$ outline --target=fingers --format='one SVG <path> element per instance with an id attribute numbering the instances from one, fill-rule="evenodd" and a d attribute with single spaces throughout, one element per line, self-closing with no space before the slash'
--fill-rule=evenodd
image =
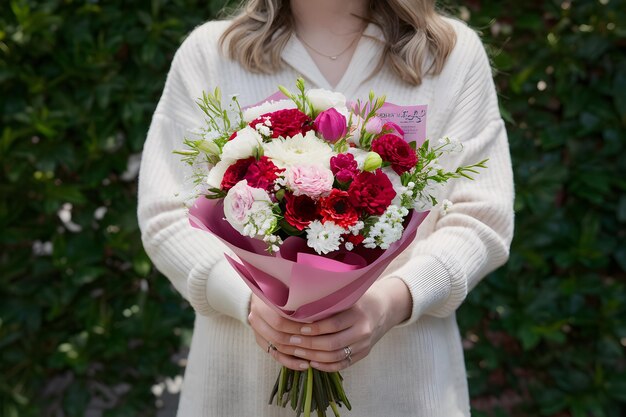
<path id="1" fill-rule="evenodd" d="M 354 309 L 349 309 L 349 310 L 336 314 L 328 318 L 309 324 L 302 324 L 297 333 L 304 335 L 313 336 L 336 333 L 352 326 L 358 321 L 359 316 Z"/>
<path id="2" fill-rule="evenodd" d="M 265 351 L 269 353 L 274 359 L 282 365 L 294 370 L 301 371 L 309 368 L 309 364 L 308 362 L 283 353 L 276 348 L 272 348 L 269 343 L 262 336 L 255 332 L 255 336 L 257 344 Z"/>
<path id="3" fill-rule="evenodd" d="M 280 315 L 265 303 L 253 294 L 250 311 L 248 319 L 251 323 L 251 320 L 258 317 L 265 321 L 270 326 L 274 329 L 283 333 L 295 334 L 299 334 L 303 324 L 301 323 L 286 319 Z"/>
<path id="4" fill-rule="evenodd" d="M 346 360 L 348 356 L 346 349 L 350 345 L 350 355 L 353 361 L 356 354 L 364 350 L 369 350 L 369 343 L 364 340 L 353 344 L 347 345 L 340 349 L 332 351 L 325 351 L 311 350 L 293 346 L 281 346 L 281 351 L 292 356 L 308 360 L 312 363 L 316 363 L 329 364 Z"/>
<path id="5" fill-rule="evenodd" d="M 369 349 L 365 349 L 355 353 L 351 353 L 350 358 L 346 357 L 338 362 L 327 363 L 312 361 L 310 362 L 310 366 L 321 371 L 328 372 L 335 372 L 343 370 L 354 364 L 365 357 L 369 354 Z"/>

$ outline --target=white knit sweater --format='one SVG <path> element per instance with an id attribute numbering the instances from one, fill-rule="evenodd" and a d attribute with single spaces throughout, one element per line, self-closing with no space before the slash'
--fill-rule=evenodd
<path id="1" fill-rule="evenodd" d="M 365 81 L 380 56 L 382 32 L 371 24 L 361 39 L 345 76 L 334 89 L 345 94 L 349 99 L 366 98 L 371 89 L 388 97 L 388 101 L 401 105 L 428 104 L 427 134 L 430 139 L 446 136 L 462 141 L 465 150 L 455 159 L 449 159 L 444 165 L 475 162 L 488 157 L 490 166 L 473 181 L 455 180 L 446 197 L 455 204 L 444 218 L 434 210 L 423 223 L 413 244 L 390 265 L 381 279 L 397 276 L 407 283 L 414 303 L 410 319 L 388 332 L 365 358 L 341 373 L 354 410 L 341 415 L 364 417 L 399 416 L 446 417 L 469 416 L 469 402 L 462 347 L 454 313 L 469 292 L 486 274 L 506 262 L 513 229 L 513 184 L 507 136 L 500 114 L 488 59 L 477 35 L 461 22 L 450 20 L 457 33 L 456 45 L 440 76 L 427 77 L 419 88 L 405 84 L 386 68 L 370 80 Z M 204 118 L 195 101 L 203 93 L 219 85 L 225 97 L 237 93 L 242 104 L 254 104 L 276 91 L 278 85 L 292 85 L 299 74 L 305 78 L 308 86 L 332 89 L 298 40 L 294 36 L 283 51 L 284 69 L 272 75 L 253 74 L 220 55 L 216 41 L 229 22 L 208 22 L 193 30 L 176 53 L 145 144 L 139 180 L 139 220 L 145 249 L 158 269 L 169 278 L 176 289 L 191 303 L 197 314 L 178 416 L 191 417 L 293 416 L 293 411 L 267 405 L 268 397 L 280 366 L 257 346 L 247 320 L 250 291 L 222 256 L 226 248 L 214 236 L 190 227 L 180 196 L 185 171 L 179 158 L 171 152 L 180 148 L 188 130 L 202 126 Z"/>

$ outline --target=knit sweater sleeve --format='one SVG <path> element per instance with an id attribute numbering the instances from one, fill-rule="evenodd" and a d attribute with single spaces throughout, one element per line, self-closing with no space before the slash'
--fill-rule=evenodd
<path id="1" fill-rule="evenodd" d="M 436 211 L 429 215 L 437 217 L 433 232 L 425 238 L 417 238 L 394 263 L 396 267 L 389 277 L 397 277 L 404 281 L 409 289 L 412 299 L 412 314 L 401 326 L 413 323 L 423 315 L 442 317 L 452 314 L 464 300 L 468 292 L 487 274 L 507 262 L 513 231 L 513 178 L 507 136 L 500 114 L 489 61 L 481 41 L 473 31 L 464 26 L 456 44 L 461 52 L 448 63 L 460 81 L 452 91 L 448 101 L 452 104 L 446 114 L 447 122 L 443 124 L 442 134 L 462 142 L 464 151 L 447 162 L 448 166 L 468 165 L 489 157 L 488 168 L 481 171 L 474 181 L 463 179 L 450 182 L 446 198 L 454 204 L 449 213 L 443 217 Z"/>
<path id="2" fill-rule="evenodd" d="M 195 100 L 201 93 L 191 80 L 205 80 L 207 70 L 204 64 L 208 60 L 206 49 L 201 47 L 201 39 L 206 39 L 206 27 L 199 27 L 192 32 L 177 51 L 168 74 L 163 92 L 152 120 L 144 147 L 139 178 L 138 207 L 138 217 L 144 248 L 156 267 L 171 281 L 173 285 L 190 303 L 197 313 L 204 315 L 223 314 L 236 318 L 246 325 L 251 291 L 228 263 L 223 254 L 229 251 L 227 247 L 211 234 L 192 228 L 189 224 L 187 214 L 181 197 L 184 186 L 185 168 L 178 155 L 172 154 L 174 150 L 181 149 L 184 137 L 189 135 L 189 130 L 200 127 L 203 119 Z"/>

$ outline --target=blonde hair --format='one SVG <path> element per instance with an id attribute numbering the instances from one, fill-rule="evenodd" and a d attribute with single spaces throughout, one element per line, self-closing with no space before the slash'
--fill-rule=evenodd
<path id="1" fill-rule="evenodd" d="M 436 75 L 440 73 L 456 42 L 456 37 L 453 27 L 435 10 L 435 0 L 370 0 L 370 16 L 362 18 L 379 26 L 384 34 L 386 42 L 383 54 L 373 74 L 379 71 L 385 63 L 403 80 L 412 85 L 420 85 L 425 75 Z M 291 12 L 289 0 L 249 0 L 243 2 L 231 24 L 220 38 L 220 44 L 227 56 L 237 61 L 247 70 L 257 73 L 271 73 L 282 68 L 281 53 L 294 31 L 294 23 Z"/>

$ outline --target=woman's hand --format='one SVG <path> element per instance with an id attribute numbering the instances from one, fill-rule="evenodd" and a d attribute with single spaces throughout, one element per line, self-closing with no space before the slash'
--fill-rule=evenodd
<path id="1" fill-rule="evenodd" d="M 254 295 L 252 299 L 249 320 L 256 334 L 257 343 L 267 351 L 270 341 L 277 349 L 269 349 L 274 358 L 283 365 L 295 370 L 307 369 L 309 365 L 322 371 L 331 372 L 342 370 L 367 356 L 377 341 L 393 327 L 409 317 L 411 309 L 411 296 L 405 284 L 399 279 L 392 278 L 378 281 L 348 310 L 311 324 L 295 322 L 282 317 Z"/>

